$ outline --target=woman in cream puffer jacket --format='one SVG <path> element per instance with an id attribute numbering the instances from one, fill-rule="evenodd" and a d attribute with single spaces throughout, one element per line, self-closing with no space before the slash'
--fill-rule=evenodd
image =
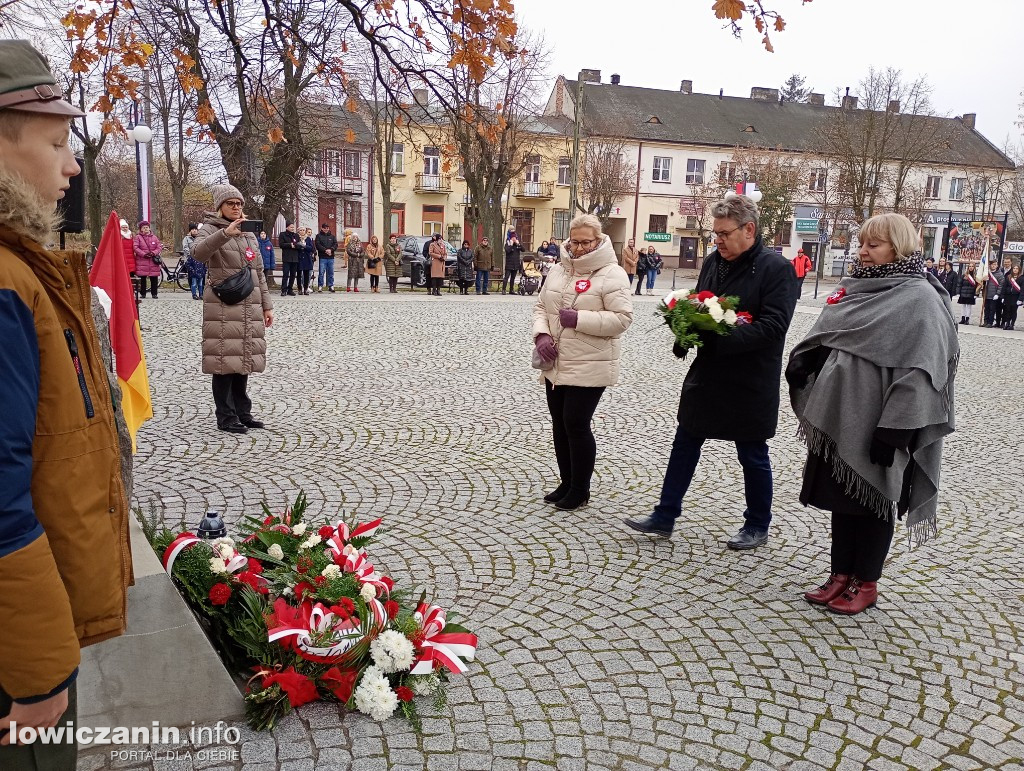
<path id="1" fill-rule="evenodd" d="M 553 438 L 561 482 L 557 489 L 545 496 L 545 500 L 564 510 L 576 509 L 589 501 L 591 479 L 596 458 L 596 444 L 591 428 L 591 420 L 605 388 L 618 381 L 622 336 L 632 322 L 632 298 L 626 273 L 618 264 L 610 238 L 602 233 L 600 221 L 592 215 L 581 215 L 573 220 L 560 262 L 551 269 L 538 297 L 533 316 L 533 333 L 537 357 L 545 362 L 541 375 L 553 424 Z"/>

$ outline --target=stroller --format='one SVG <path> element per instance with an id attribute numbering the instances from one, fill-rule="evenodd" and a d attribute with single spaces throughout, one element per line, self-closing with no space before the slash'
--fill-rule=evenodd
<path id="1" fill-rule="evenodd" d="M 521 276 L 518 288 L 518 293 L 524 296 L 528 295 L 532 296 L 540 288 L 542 275 L 533 259 L 524 255 L 521 271 Z"/>

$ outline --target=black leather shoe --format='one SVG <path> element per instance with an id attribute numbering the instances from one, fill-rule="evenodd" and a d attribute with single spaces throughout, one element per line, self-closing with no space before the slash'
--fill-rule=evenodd
<path id="1" fill-rule="evenodd" d="M 738 550 L 749 550 L 754 549 L 766 543 L 768 539 L 768 531 L 750 530 L 745 527 L 727 541 L 727 545 L 729 549 Z"/>
<path id="2" fill-rule="evenodd" d="M 248 419 L 241 419 L 241 424 L 245 427 L 251 429 L 264 429 L 264 423 L 258 420 L 250 418 Z"/>
<path id="3" fill-rule="evenodd" d="M 653 514 L 644 518 L 629 518 L 624 521 L 626 525 L 636 531 L 660 538 L 670 538 L 672 531 L 672 524 L 666 524 L 662 521 L 655 518 Z"/>
<path id="4" fill-rule="evenodd" d="M 556 508 L 566 511 L 576 510 L 589 503 L 590 496 L 589 492 L 576 491 L 570 490 L 565 497 L 555 503 Z"/>
<path id="5" fill-rule="evenodd" d="M 554 491 L 544 496 L 543 501 L 550 503 L 556 503 L 566 496 L 570 489 L 571 485 L 563 481 Z"/>
<path id="6" fill-rule="evenodd" d="M 247 427 L 241 423 L 231 423 L 222 426 L 218 426 L 219 430 L 220 430 L 236 434 L 246 434 L 248 431 Z"/>

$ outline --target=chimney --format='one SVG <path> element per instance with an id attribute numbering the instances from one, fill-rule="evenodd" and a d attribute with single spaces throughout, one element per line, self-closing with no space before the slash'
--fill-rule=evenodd
<path id="1" fill-rule="evenodd" d="M 976 113 L 965 113 L 960 119 L 962 124 L 967 128 L 971 129 L 975 129 L 976 121 Z"/>
<path id="2" fill-rule="evenodd" d="M 684 94 L 692 94 L 692 80 L 682 80 L 679 91 Z"/>
<path id="3" fill-rule="evenodd" d="M 580 79 L 587 83 L 601 83 L 601 71 L 594 69 L 582 69 L 580 72 Z"/>
<path id="4" fill-rule="evenodd" d="M 852 110 L 857 109 L 858 97 L 849 95 L 849 87 L 846 87 L 845 94 L 842 98 L 841 105 L 842 109 L 850 109 Z"/>
<path id="5" fill-rule="evenodd" d="M 769 101 L 773 102 L 778 100 L 779 94 L 778 89 L 771 88 L 753 87 L 751 91 L 750 99 L 754 100 L 763 101 Z"/>
<path id="6" fill-rule="evenodd" d="M 899 113 L 900 109 L 900 100 L 895 99 L 888 101 L 887 112 L 895 113 Z"/>
<path id="7" fill-rule="evenodd" d="M 620 85 L 620 75 L 618 74 L 612 74 L 611 77 L 611 84 L 614 85 Z"/>
<path id="8" fill-rule="evenodd" d="M 413 97 L 416 104 L 425 108 L 428 104 L 428 90 L 425 88 L 417 88 L 413 90 Z"/>
<path id="9" fill-rule="evenodd" d="M 824 106 L 825 102 L 825 95 L 820 93 L 811 93 L 808 98 L 808 104 L 814 106 Z"/>

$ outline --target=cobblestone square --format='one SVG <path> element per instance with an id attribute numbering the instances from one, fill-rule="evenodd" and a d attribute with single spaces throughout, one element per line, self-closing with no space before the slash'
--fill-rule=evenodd
<path id="1" fill-rule="evenodd" d="M 628 532 L 622 517 L 648 511 L 656 501 L 674 427 L 679 390 L 687 364 L 672 357 L 668 335 L 653 315 L 655 298 L 637 298 L 634 323 L 624 340 L 621 384 L 607 392 L 597 412 L 598 461 L 591 505 L 565 514 L 541 502 L 556 476 L 544 395 L 530 366 L 530 298 L 400 295 L 279 298 L 266 373 L 249 380 L 256 414 L 269 428 L 240 437 L 216 430 L 209 377 L 200 374 L 200 303 L 169 291 L 141 306 L 155 417 L 140 432 L 135 477 L 136 504 L 194 526 L 207 508 L 222 510 L 231 521 L 266 501 L 275 508 L 305 489 L 314 515 L 384 516 L 387 531 L 375 544 L 376 562 L 404 586 L 427 587 L 481 637 L 477 660 L 466 677 L 454 677 L 447 711 L 433 716 L 425 704 L 422 736 L 397 718 L 382 726 L 326 703 L 304 707 L 266 736 L 246 730 L 238 760 L 216 767 L 254 769 L 653 769 L 979 769 L 1024 767 L 1024 585 L 1020 579 L 1024 525 L 1019 493 L 1024 333 L 965 329 L 957 387 L 957 431 L 946 444 L 938 540 L 910 553 L 900 527 L 881 583 L 878 607 L 852 619 L 808 606 L 800 595 L 828 572 L 828 517 L 796 503 L 804 454 L 788 405 L 771 448 L 775 475 L 775 517 L 768 545 L 751 553 L 726 551 L 725 540 L 742 524 L 742 475 L 732 444 L 709 442 L 672 541 L 654 541 Z M 817 311 L 801 305 L 789 334 L 790 347 L 806 333 Z M 181 758 L 136 767 L 199 769 L 202 761 Z M 81 768 L 113 767 L 117 761 L 86 752 Z"/>

